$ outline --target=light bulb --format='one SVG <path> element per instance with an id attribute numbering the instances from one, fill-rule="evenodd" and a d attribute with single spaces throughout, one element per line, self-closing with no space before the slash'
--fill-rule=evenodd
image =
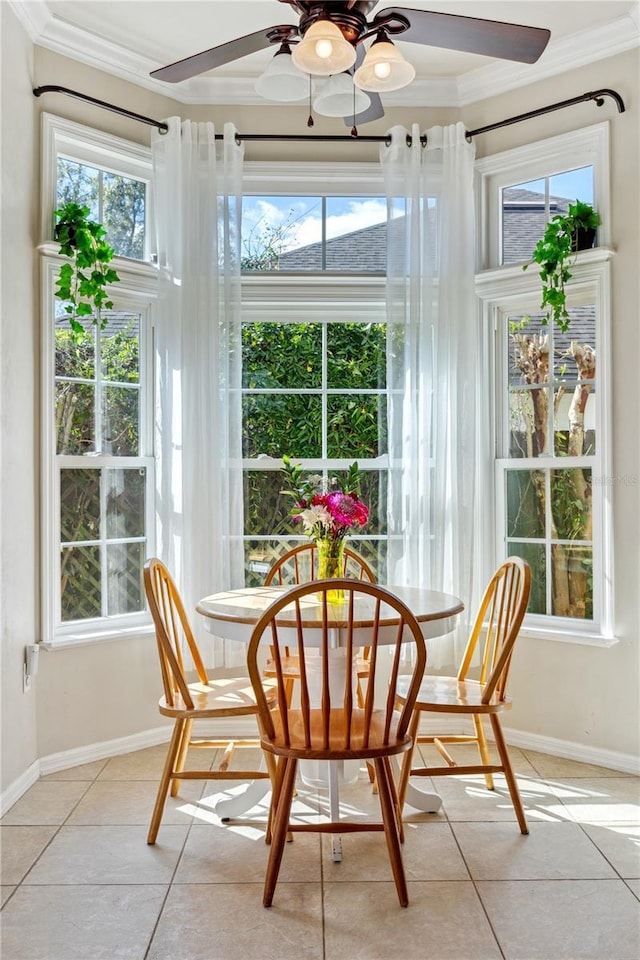
<path id="1" fill-rule="evenodd" d="M 376 77 L 380 79 L 386 79 L 390 75 L 391 71 L 391 64 L 387 61 L 382 61 L 374 64 L 374 72 Z"/>
<path id="2" fill-rule="evenodd" d="M 315 45 L 315 52 L 317 56 L 323 59 L 329 58 L 333 52 L 333 45 L 330 39 L 323 39 L 318 40 Z"/>

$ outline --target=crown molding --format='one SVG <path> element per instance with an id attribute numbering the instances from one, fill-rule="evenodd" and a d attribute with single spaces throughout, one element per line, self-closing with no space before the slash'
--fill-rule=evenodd
<path id="1" fill-rule="evenodd" d="M 549 43 L 539 63 L 531 65 L 502 61 L 451 78 L 419 78 L 403 90 L 384 95 L 384 105 L 391 107 L 461 107 L 487 98 L 623 52 L 640 44 L 640 12 L 638 4 L 624 16 L 602 26 L 583 30 Z M 33 43 L 184 104 L 263 105 L 270 102 L 258 96 L 254 89 L 255 77 L 231 77 L 227 75 L 196 77 L 177 85 L 167 84 L 148 76 L 159 64 L 137 52 L 80 29 L 53 16 L 45 1 L 24 3 L 19 0 L 7 0 Z"/>
<path id="2" fill-rule="evenodd" d="M 622 53 L 640 45 L 640 30 L 638 24 L 638 8 L 633 8 L 628 14 L 605 25 L 580 31 L 555 41 L 551 40 L 540 61 L 531 65 L 502 61 L 469 72 L 458 77 L 458 106 L 464 106 L 513 89 L 552 77 L 587 64 Z"/>

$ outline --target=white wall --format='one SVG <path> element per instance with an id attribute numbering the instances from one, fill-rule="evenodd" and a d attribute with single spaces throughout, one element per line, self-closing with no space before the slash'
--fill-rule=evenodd
<path id="1" fill-rule="evenodd" d="M 514 659 L 511 689 L 515 706 L 505 722 L 511 729 L 581 744 L 585 749 L 618 751 L 636 758 L 640 755 L 639 691 L 640 687 L 640 429 L 640 397 L 637 368 L 640 351 L 639 294 L 640 230 L 638 83 L 640 72 L 637 49 L 580 69 L 566 75 L 487 100 L 463 111 L 468 130 L 600 88 L 612 88 L 622 96 L 627 112 L 618 114 L 613 100 L 606 98 L 603 108 L 588 102 L 480 136 L 477 143 L 477 156 L 494 153 L 610 118 L 611 151 L 612 245 L 617 252 L 612 264 L 613 477 L 625 478 L 612 484 L 615 551 L 615 630 L 620 643 L 606 650 L 554 641 L 520 638 Z"/>
<path id="2" fill-rule="evenodd" d="M 2 340 L 2 502 L 3 666 L 1 675 L 3 744 L 2 790 L 7 788 L 37 758 L 141 733 L 162 724 L 156 710 L 159 687 L 154 640 L 122 641 L 42 654 L 35 692 L 21 694 L 22 646 L 38 637 L 38 509 L 37 456 L 39 433 L 37 400 L 38 340 L 34 302 L 34 245 L 36 238 L 38 115 L 42 109 L 148 144 L 151 129 L 57 94 L 33 99 L 31 85 L 61 84 L 158 119 L 173 114 L 222 123 L 231 119 L 243 132 L 305 132 L 305 108 L 185 107 L 39 48 L 35 52 L 35 77 L 31 77 L 32 52 L 6 4 L 2 4 L 3 101 Z M 513 691 L 516 705 L 508 723 L 512 728 L 605 751 L 638 752 L 638 584 L 639 487 L 614 487 L 617 631 L 621 641 L 609 651 L 548 641 L 523 640 L 515 658 Z M 614 469 L 617 474 L 638 477 L 638 245 L 638 173 L 637 54 L 625 55 L 463 110 L 469 128 L 602 86 L 618 89 L 629 111 L 618 117 L 611 101 L 600 110 L 590 103 L 478 138 L 480 155 L 612 117 L 613 244 L 619 251 L 614 263 Z M 376 160 L 378 145 L 251 144 L 246 145 L 247 159 L 291 159 Z M 362 132 L 381 133 L 394 123 L 418 121 L 422 127 L 459 118 L 459 110 L 394 110 Z M 332 122 L 319 118 L 313 133 L 337 132 Z M 6 73 L 12 74 L 11 95 L 7 90 Z M 37 736 L 33 709 L 37 697 Z"/>
<path id="3" fill-rule="evenodd" d="M 2 193 L 1 244 L 2 285 L 1 294 L 0 357 L 1 368 L 0 393 L 1 428 L 0 447 L 0 512 L 1 548 L 0 613 L 2 787 L 14 781 L 36 760 L 36 689 L 23 693 L 24 646 L 37 640 L 38 606 L 38 382 L 36 322 L 36 259 L 34 253 L 38 163 L 37 158 L 36 121 L 32 100 L 32 50 L 7 3 L 0 5 L 0 26 L 2 33 L 1 95 L 2 132 L 1 147 Z"/>

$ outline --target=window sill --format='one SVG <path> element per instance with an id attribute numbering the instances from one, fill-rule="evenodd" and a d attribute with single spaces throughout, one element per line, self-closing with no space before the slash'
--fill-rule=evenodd
<path id="1" fill-rule="evenodd" d="M 553 629 L 534 626 L 523 626 L 520 631 L 520 636 L 538 640 L 545 640 L 604 648 L 609 648 L 616 645 L 619 641 L 617 637 L 606 636 L 598 632 L 584 633 L 573 632 L 557 627 Z"/>
<path id="2" fill-rule="evenodd" d="M 84 646 L 89 646 L 100 643 L 128 640 L 139 637 L 154 637 L 154 625 L 150 622 L 139 624 L 134 627 L 120 628 L 111 627 L 106 629 L 100 630 L 83 631 L 79 630 L 71 633 L 59 634 L 54 639 L 41 642 L 40 647 L 48 651 L 55 651 Z"/>

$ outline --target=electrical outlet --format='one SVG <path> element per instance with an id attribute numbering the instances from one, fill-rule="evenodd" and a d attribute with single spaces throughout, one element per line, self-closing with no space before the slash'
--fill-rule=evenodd
<path id="1" fill-rule="evenodd" d="M 39 648 L 37 644 L 30 644 L 25 647 L 25 658 L 23 666 L 23 692 L 27 692 L 31 687 L 32 678 L 37 674 L 38 664 Z"/>

